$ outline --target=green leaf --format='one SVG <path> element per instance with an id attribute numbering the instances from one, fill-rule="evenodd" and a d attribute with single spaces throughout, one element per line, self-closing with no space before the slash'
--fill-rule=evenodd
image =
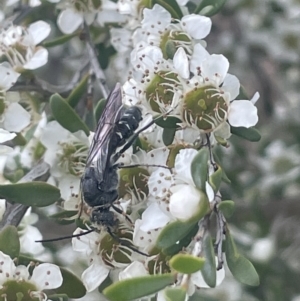
<path id="1" fill-rule="evenodd" d="M 252 127 L 251 128 L 239 127 L 231 127 L 231 133 L 244 139 L 253 142 L 258 142 L 261 138 L 261 136 L 259 132 L 256 128 Z"/>
<path id="2" fill-rule="evenodd" d="M 67 35 L 63 35 L 59 37 L 52 40 L 43 42 L 42 45 L 47 48 L 54 47 L 58 45 L 61 45 L 73 38 L 73 37 L 78 36 L 78 33 L 74 32 L 76 33 L 74 33 Z"/>
<path id="3" fill-rule="evenodd" d="M 169 263 L 171 268 L 183 274 L 192 274 L 202 269 L 203 265 L 204 265 L 205 259 L 203 258 L 196 257 L 192 255 L 188 254 L 177 254 L 170 259 Z"/>
<path id="4" fill-rule="evenodd" d="M 229 269 L 234 277 L 239 281 L 244 284 L 252 286 L 259 286 L 259 277 L 254 267 L 250 261 L 238 253 L 234 242 L 232 237 L 227 230 L 226 236 L 225 251 L 227 263 Z"/>
<path id="5" fill-rule="evenodd" d="M 65 225 L 69 224 L 74 223 L 75 218 L 78 214 L 78 211 L 71 211 L 65 210 L 60 212 L 49 216 L 49 218 L 54 219 L 58 224 Z"/>
<path id="6" fill-rule="evenodd" d="M 88 128 L 76 113 L 72 107 L 58 94 L 55 94 L 51 96 L 50 101 L 50 105 L 53 115 L 53 116 L 60 125 L 71 132 L 72 133 L 77 132 L 75 131 L 83 130 L 88 137 L 89 133 L 89 129 Z"/>
<path id="7" fill-rule="evenodd" d="M 171 256 L 178 253 L 179 252 L 184 248 L 187 247 L 195 236 L 198 231 L 199 228 L 197 222 L 192 228 L 188 234 L 183 238 L 171 246 L 167 248 L 162 249 L 162 251 L 165 255 L 170 256 Z"/>
<path id="8" fill-rule="evenodd" d="M 76 107 L 76 106 L 81 99 L 84 94 L 86 93 L 87 83 L 90 75 L 88 74 L 86 74 L 81 80 L 79 83 L 73 90 L 70 94 L 67 99 L 68 104 L 73 108 Z"/>
<path id="9" fill-rule="evenodd" d="M 174 275 L 170 274 L 159 274 L 161 275 L 143 276 L 145 277 L 134 278 L 123 280 L 115 283 L 103 290 L 103 294 L 111 301 L 129 301 L 153 294 L 163 289 L 167 286 L 173 284 L 175 280 Z"/>
<path id="10" fill-rule="evenodd" d="M 196 187 L 200 190 L 205 191 L 206 191 L 205 187 L 208 176 L 208 162 L 209 152 L 208 148 L 204 147 L 198 153 L 194 158 L 191 164 L 191 174 Z"/>
<path id="11" fill-rule="evenodd" d="M 166 288 L 164 292 L 166 300 L 169 301 L 184 301 L 186 296 L 186 291 L 181 288 Z"/>
<path id="12" fill-rule="evenodd" d="M 104 110 L 106 103 L 106 99 L 101 99 L 97 104 L 94 111 L 95 120 L 98 122 Z"/>
<path id="13" fill-rule="evenodd" d="M 20 250 L 20 243 L 18 233 L 16 227 L 12 226 L 6 226 L 0 233 L 0 251 L 8 255 L 13 259 L 17 258 L 19 256 Z"/>
<path id="14" fill-rule="evenodd" d="M 163 131 L 163 141 L 166 146 L 167 146 L 171 145 L 174 139 L 175 133 L 176 133 L 176 129 L 174 128 L 164 128 Z"/>
<path id="15" fill-rule="evenodd" d="M 158 4 L 163 7 L 170 13 L 173 18 L 177 19 L 181 19 L 183 16 L 182 12 L 176 0 L 153 0 L 153 7 L 154 5 L 154 4 Z"/>
<path id="16" fill-rule="evenodd" d="M 54 186 L 51 185 L 44 182 L 35 181 L 35 182 L 18 183 L 16 184 L 0 185 L 0 198 L 8 199 L 8 201 L 17 203 L 29 206 L 33 206 L 42 207 L 48 206 L 56 202 L 60 199 L 60 190 Z"/>
<path id="17" fill-rule="evenodd" d="M 218 168 L 213 174 L 209 176 L 209 183 L 213 189 L 215 193 L 220 189 L 221 184 L 223 176 L 223 171 L 221 167 L 219 165 Z"/>
<path id="18" fill-rule="evenodd" d="M 158 237 L 156 242 L 156 246 L 160 249 L 163 249 L 168 248 L 175 244 L 176 244 L 176 242 L 181 240 L 191 231 L 195 224 L 195 222 L 191 223 L 192 222 L 186 222 L 177 221 L 170 223 L 166 226 L 163 229 Z"/>
<path id="19" fill-rule="evenodd" d="M 208 233 L 204 236 L 203 241 L 203 255 L 205 259 L 204 265 L 201 271 L 203 277 L 206 283 L 211 287 L 215 287 L 216 285 L 216 268 L 215 255 L 214 248 L 212 242 L 211 236 Z"/>
<path id="20" fill-rule="evenodd" d="M 86 295 L 86 291 L 85 287 L 79 278 L 69 271 L 67 269 L 60 267 L 61 272 L 63 277 L 63 282 L 61 286 L 59 288 L 55 289 L 55 292 L 59 294 L 59 293 L 68 295 L 69 298 L 80 298 Z"/>
<path id="21" fill-rule="evenodd" d="M 224 215 L 227 218 L 231 217 L 234 211 L 235 207 L 235 203 L 231 200 L 225 200 L 218 204 L 218 208 Z"/>
<path id="22" fill-rule="evenodd" d="M 182 121 L 178 118 L 173 116 L 169 116 L 165 117 L 162 116 L 155 119 L 155 124 L 163 128 L 170 128 L 174 129 L 174 128 L 178 129 L 179 127 L 179 125 Z"/>
<path id="23" fill-rule="evenodd" d="M 226 0 L 203 0 L 193 13 L 198 14 L 199 14 L 210 17 L 211 16 L 212 16 L 219 12 L 226 2 Z"/>

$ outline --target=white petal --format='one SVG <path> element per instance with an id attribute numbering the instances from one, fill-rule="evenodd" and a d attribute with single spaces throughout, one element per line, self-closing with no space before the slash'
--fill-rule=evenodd
<path id="1" fill-rule="evenodd" d="M 149 274 L 145 267 L 142 263 L 138 261 L 134 261 L 127 267 L 122 271 L 119 274 L 119 280 L 129 279 L 132 278 L 142 276 L 146 276 Z"/>
<path id="2" fill-rule="evenodd" d="M 214 199 L 214 191 L 210 184 L 207 182 L 206 181 L 206 186 L 205 186 L 207 197 L 208 195 L 209 202 L 212 202 Z"/>
<path id="3" fill-rule="evenodd" d="M 142 23 L 142 28 L 150 32 L 154 32 L 157 33 L 160 31 L 164 31 L 165 28 L 171 24 L 171 14 L 165 9 L 161 6 L 157 4 L 155 4 L 152 9 L 145 8 L 143 11 L 143 19 L 141 23 Z"/>
<path id="4" fill-rule="evenodd" d="M 5 127 L 8 131 L 19 132 L 24 129 L 24 128 L 30 124 L 30 115 L 22 106 L 17 103 L 11 103 L 5 112 L 4 128 Z"/>
<path id="5" fill-rule="evenodd" d="M 63 10 L 59 15 L 57 19 L 57 22 L 58 26 L 62 32 L 66 34 L 70 34 L 74 32 L 83 22 L 83 16 L 80 14 L 70 9 L 65 9 L 67 10 Z"/>
<path id="6" fill-rule="evenodd" d="M 254 104 L 252 105 L 255 105 L 260 96 L 259 92 L 256 92 L 250 101 Z"/>
<path id="7" fill-rule="evenodd" d="M 16 72 L 6 63 L 2 63 L 1 65 L 0 63 L 0 90 L 2 90 L 6 91 L 14 85 L 20 75 L 20 74 Z"/>
<path id="8" fill-rule="evenodd" d="M 190 71 L 194 73 L 196 75 L 198 71 L 201 66 L 202 62 L 210 56 L 210 55 L 207 51 L 202 45 L 198 43 L 194 47 L 192 56 L 190 62 Z"/>
<path id="9" fill-rule="evenodd" d="M 39 0 L 30 0 L 29 3 L 29 4 L 31 7 L 35 7 L 41 5 L 41 1 Z"/>
<path id="10" fill-rule="evenodd" d="M 84 284 L 88 292 L 90 292 L 97 288 L 107 277 L 109 273 L 109 269 L 107 269 L 104 265 L 96 263 L 93 263 L 89 268 L 84 271 L 81 277 Z"/>
<path id="11" fill-rule="evenodd" d="M 231 125 L 235 127 L 244 127 L 248 128 L 254 126 L 255 126 L 258 121 L 257 109 L 253 104 L 251 101 L 245 100 L 236 100 L 231 103 L 229 109 L 228 120 Z"/>
<path id="12" fill-rule="evenodd" d="M 63 281 L 62 275 L 60 270 L 59 267 L 53 264 L 45 263 L 38 265 L 33 271 L 33 272 L 32 276 L 30 280 L 38 286 L 40 290 L 48 289 L 52 289 L 60 287 Z"/>
<path id="13" fill-rule="evenodd" d="M 229 92 L 230 94 L 230 100 L 232 100 L 236 98 L 239 94 L 240 87 L 240 83 L 237 77 L 233 75 L 229 74 L 227 74 L 224 80 L 224 82 L 222 86 L 222 90 L 225 92 Z"/>
<path id="14" fill-rule="evenodd" d="M 43 238 L 41 233 L 40 232 L 36 227 L 29 225 L 28 224 L 25 228 L 25 232 L 23 229 L 22 235 L 20 238 L 21 248 L 21 252 L 28 254 L 38 255 L 44 251 L 44 246 L 40 243 L 36 243 L 37 240 L 41 240 Z"/>
<path id="15" fill-rule="evenodd" d="M 182 47 L 180 47 L 176 52 L 173 58 L 173 63 L 176 70 L 182 78 L 187 79 L 189 78 L 190 73 L 189 68 L 189 64 L 188 59 L 186 53 Z"/>
<path id="16" fill-rule="evenodd" d="M 213 54 L 204 61 L 203 60 L 201 71 L 202 71 L 202 75 L 204 78 L 208 78 L 216 83 L 216 85 L 220 85 L 224 80 L 229 68 L 229 62 L 227 58 L 222 55 L 217 55 Z"/>
<path id="17" fill-rule="evenodd" d="M 26 266 L 22 265 L 20 265 L 16 267 L 15 272 L 15 277 L 17 280 L 21 280 L 22 281 L 26 280 L 30 278 L 30 275 Z"/>
<path id="18" fill-rule="evenodd" d="M 194 14 L 184 16 L 181 20 L 181 24 L 182 26 L 191 37 L 195 39 L 202 39 L 206 37 L 209 33 L 211 29 L 212 23 L 211 19 L 207 17 Z"/>
<path id="19" fill-rule="evenodd" d="M 97 15 L 97 23 L 98 21 L 99 25 L 104 26 L 105 23 L 119 23 L 117 24 L 124 23 L 126 20 L 126 16 L 120 14 L 118 11 L 114 10 L 101 10 Z"/>
<path id="20" fill-rule="evenodd" d="M 85 235 L 83 235 L 79 237 L 73 237 L 72 240 L 72 246 L 73 250 L 77 252 L 81 252 L 88 256 L 89 255 L 92 253 L 97 243 L 97 240 L 99 237 L 98 233 L 92 232 Z M 83 229 L 79 228 L 77 228 L 74 232 L 73 234 L 76 235 L 85 232 Z"/>
<path id="21" fill-rule="evenodd" d="M 149 191 L 150 195 L 157 197 L 162 198 L 166 197 L 167 194 L 169 189 L 173 183 L 173 178 L 169 169 L 159 168 L 157 170 L 153 172 L 149 178 L 148 183 Z"/>
<path id="22" fill-rule="evenodd" d="M 0 155 L 5 155 L 11 153 L 13 150 L 13 148 L 3 145 L 0 145 Z"/>
<path id="23" fill-rule="evenodd" d="M 200 198 L 201 200 L 200 192 L 194 187 L 190 185 L 177 185 L 176 189 L 177 191 L 171 195 L 170 200 L 170 213 L 176 218 L 180 220 L 187 220 L 194 216 L 198 211 L 199 209 Z"/>
<path id="24" fill-rule="evenodd" d="M 8 278 L 12 279 L 13 276 L 16 268 L 14 263 L 12 259 L 7 255 L 1 251 L 0 252 L 1 271 L 0 276 L 0 284 L 4 283 Z"/>
<path id="25" fill-rule="evenodd" d="M 23 65 L 24 69 L 33 70 L 38 68 L 44 65 L 48 62 L 48 50 L 44 48 L 39 48 L 34 54 L 29 61 L 25 64 Z"/>
<path id="26" fill-rule="evenodd" d="M 170 220 L 170 217 L 168 216 L 162 211 L 157 203 L 153 203 L 155 204 L 152 204 L 143 212 L 142 217 L 142 224 L 140 228 L 142 231 L 147 232 L 147 231 L 155 229 L 164 227 Z"/>
<path id="27" fill-rule="evenodd" d="M 2 143 L 6 141 L 8 141 L 14 138 L 17 135 L 14 133 L 10 133 L 10 132 L 0 128 L 0 143 Z"/>
<path id="28" fill-rule="evenodd" d="M 191 165 L 192 161 L 196 155 L 197 154 L 197 150 L 193 149 L 182 149 L 184 150 L 180 150 L 179 154 L 176 157 L 175 162 L 175 166 L 176 178 L 178 178 L 188 183 L 192 184 L 194 183 L 191 174 Z"/>
<path id="29" fill-rule="evenodd" d="M 46 38 L 49 34 L 51 30 L 51 28 L 49 24 L 45 22 L 40 20 L 29 25 L 28 30 L 31 35 L 33 39 L 34 45 L 36 45 L 38 44 Z"/>

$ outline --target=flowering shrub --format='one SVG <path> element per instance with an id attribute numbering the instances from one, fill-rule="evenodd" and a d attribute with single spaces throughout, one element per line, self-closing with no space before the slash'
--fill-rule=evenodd
<path id="1" fill-rule="evenodd" d="M 233 214 L 234 202 L 223 196 L 222 187 L 230 182 L 225 165 L 226 153 L 218 159 L 217 152 L 230 146 L 230 138 L 234 136 L 255 142 L 260 140 L 260 133 L 254 128 L 258 121 L 256 102 L 259 97 L 258 91 L 249 99 L 242 93 L 239 79 L 228 72 L 230 68 L 229 59 L 223 54 L 210 53 L 206 40 L 212 28 L 211 16 L 219 12 L 225 1 L 195 2 L 169 0 L 149 2 L 145 1 L 36 0 L 28 2 L 28 11 L 16 1 L 6 1 L 1 10 L 5 24 L 0 33 L 1 76 L 0 137 L 3 160 L 3 180 L 0 189 L 0 196 L 10 204 L 4 211 L 0 236 L 0 247 L 3 267 L 1 287 L 3 300 L 22 299 L 26 291 L 26 300 L 56 300 L 63 294 L 64 298 L 89 298 L 89 294 L 103 294 L 108 300 L 132 300 L 144 298 L 155 300 L 188 300 L 198 295 L 202 288 L 213 290 L 232 274 L 239 282 L 252 286 L 259 285 L 259 277 L 252 263 L 239 252 L 234 240 L 235 234 L 227 220 Z M 30 214 L 32 222 L 20 221 L 29 207 L 35 208 L 41 216 L 49 216 L 60 224 L 75 223 L 78 227 L 73 234 L 72 245 L 66 252 L 73 273 L 47 262 L 54 260 L 54 253 L 41 247 L 32 248 L 32 239 L 42 241 L 40 232 L 33 225 L 38 215 Z M 83 183 L 96 178 L 99 196 L 93 201 L 84 200 Z M 112 111 L 106 108 L 118 104 L 109 94 L 109 90 L 120 94 L 120 105 Z M 142 115 L 140 123 L 128 109 L 134 105 Z M 60 230 L 49 229 L 46 238 L 63 236 Z M 93 170 L 95 178 L 86 176 L 87 168 Z M 117 195 L 105 200 L 103 191 Z M 135 121 L 137 128 L 134 135 L 131 126 Z M 98 221 L 93 215 L 99 211 Z M 9 246 L 5 246 L 8 236 L 10 241 Z M 11 286 L 16 296 L 11 297 Z M 118 174 L 117 180 L 113 177 L 116 170 Z M 15 259 L 20 265 L 15 267 Z"/>

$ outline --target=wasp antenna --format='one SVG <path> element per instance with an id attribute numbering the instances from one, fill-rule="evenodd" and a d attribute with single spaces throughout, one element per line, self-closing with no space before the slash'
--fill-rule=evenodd
<path id="1" fill-rule="evenodd" d="M 78 234 L 67 236 L 50 239 L 44 240 L 38 240 L 34 242 L 40 242 L 42 243 L 47 242 L 51 242 L 58 241 L 71 238 L 83 236 L 95 231 L 95 229 L 92 229 L 88 230 L 84 232 Z"/>

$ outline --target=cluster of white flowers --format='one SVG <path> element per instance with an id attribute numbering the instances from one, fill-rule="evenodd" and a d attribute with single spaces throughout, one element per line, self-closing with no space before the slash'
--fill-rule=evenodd
<path id="1" fill-rule="evenodd" d="M 139 139 L 141 146 L 134 154 L 130 147 L 117 162 L 134 167 L 119 169 L 119 199 L 114 205 L 126 213 L 126 217 L 115 212 L 117 229 L 106 229 L 114 232 L 115 237 L 110 237 L 107 231 L 94 232 L 73 239 L 73 250 L 84 253 L 89 260 L 88 267 L 81 276 L 88 292 L 95 290 L 108 277 L 119 280 L 162 272 L 158 259 L 160 255 L 156 245 L 157 238 L 167 225 L 175 221 L 189 221 L 198 216 L 204 201 L 212 211 L 220 194 L 218 190 L 214 190 L 208 179 L 217 169 L 211 153 L 207 163 L 208 175 L 202 180 L 205 184 L 205 191 L 200 190 L 193 180 L 191 165 L 201 147 L 211 148 L 221 140 L 226 145 L 231 133 L 231 127 L 254 127 L 258 120 L 255 104 L 259 96 L 257 92 L 251 100 L 237 100 L 241 84 L 236 76 L 229 74 L 229 61 L 221 54 L 209 54 L 204 40 L 210 32 L 212 23 L 208 17 L 188 13 L 185 1 L 177 1 L 184 17 L 176 19 L 163 7 L 157 4 L 150 8 L 143 7 L 140 1 L 120 0 L 116 3 L 108 0 L 49 0 L 58 10 L 57 25 L 64 34 L 72 34 L 84 24 L 102 26 L 107 23 L 116 23 L 122 27 L 110 29 L 111 43 L 117 51 L 114 61 L 120 63 L 118 75 L 122 84 L 123 105 L 139 107 L 144 116 L 139 128 L 145 127 L 155 118 L 163 117 L 162 123 L 171 123 L 170 128 L 174 129 L 169 148 L 164 145 L 165 129 L 155 124 L 140 134 Z M 51 33 L 50 25 L 43 21 L 38 21 L 26 27 L 11 24 L 0 30 L 0 56 L 7 62 L 0 64 L 0 90 L 0 143 L 11 140 L 31 126 L 30 140 L 24 148 L 15 148 L 23 167 L 31 168 L 37 159 L 41 158 L 50 165 L 51 176 L 48 182 L 59 187 L 65 210 L 78 211 L 80 218 L 88 219 L 91 208 L 81 201 L 80 183 L 91 140 L 82 129 L 72 133 L 56 120 L 47 121 L 45 111 L 36 119 L 29 106 L 20 103 L 19 93 L 8 92 L 21 75 L 45 65 L 48 60 L 48 51 L 39 44 Z M 191 275 L 186 291 L 188 296 L 192 295 L 197 287 L 208 287 L 199 271 Z M 45 288 L 55 288 L 61 284 L 61 275 L 55 269 L 55 285 L 47 279 L 47 286 L 36 283 L 41 301 L 45 297 L 41 291 Z M 22 274 L 22 279 L 33 281 L 43 265 L 34 269 L 32 276 Z M 217 286 L 224 279 L 224 267 L 217 271 Z M 7 274 L 16 277 L 15 266 L 9 261 L 11 270 Z M 193 240 L 186 249 L 191 254 L 195 244 Z M 42 5 L 39 0 L 28 3 L 32 6 Z M 166 300 L 162 292 L 158 292 L 158 300 Z M 73 234 L 78 235 L 83 230 L 79 228 Z M 41 150 L 41 156 L 36 156 L 37 150 Z M 2 146 L 1 151 L 7 151 L 7 147 Z M 152 255 L 145 258 L 144 253 Z M 47 265 L 48 271 L 53 266 Z"/>

